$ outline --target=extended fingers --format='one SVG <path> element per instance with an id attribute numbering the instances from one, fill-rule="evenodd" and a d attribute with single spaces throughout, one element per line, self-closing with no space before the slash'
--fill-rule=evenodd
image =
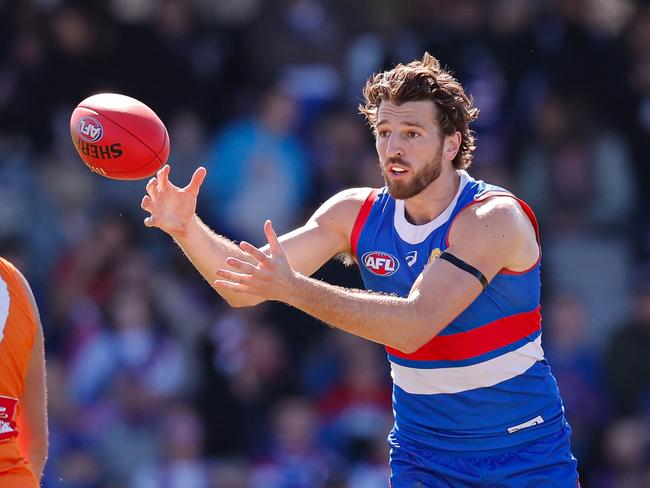
<path id="1" fill-rule="evenodd" d="M 216 273 L 218 277 L 231 282 L 242 283 L 246 283 L 250 280 L 251 276 L 250 274 L 241 273 L 221 268 L 219 268 Z"/>
<path id="2" fill-rule="evenodd" d="M 285 256 L 284 250 L 281 245 L 274 229 L 270 220 L 266 220 L 264 227 L 264 231 L 270 246 L 271 252 L 273 256 Z"/>
<path id="3" fill-rule="evenodd" d="M 153 176 L 148 182 L 146 186 L 146 190 L 148 194 L 152 199 L 156 197 L 158 192 L 157 182 L 157 178 Z"/>
<path id="4" fill-rule="evenodd" d="M 149 195 L 145 195 L 142 200 L 141 203 L 141 208 L 149 212 L 153 211 L 152 210 L 152 200 L 150 196 Z"/>
<path id="5" fill-rule="evenodd" d="M 183 189 L 195 195 L 198 195 L 199 190 L 205 179 L 207 172 L 206 168 L 202 167 L 198 167 L 195 171 L 192 176 L 190 183 Z"/>
<path id="6" fill-rule="evenodd" d="M 217 269 L 217 279 L 212 282 L 214 286 L 226 288 L 246 293 L 253 293 L 253 288 L 252 277 L 247 274 L 234 272 L 226 269 Z"/>
<path id="7" fill-rule="evenodd" d="M 251 244 L 245 241 L 242 241 L 239 246 L 243 251 L 250 255 L 254 258 L 260 263 L 265 263 L 268 261 L 269 257 L 261 251 Z"/>
<path id="8" fill-rule="evenodd" d="M 162 191 L 170 183 L 168 178 L 170 167 L 167 163 L 156 173 L 157 185 L 157 191 Z"/>
<path id="9" fill-rule="evenodd" d="M 226 264 L 231 267 L 247 273 L 251 274 L 256 271 L 259 271 L 259 267 L 253 264 L 243 260 L 233 257 L 228 257 L 226 260 Z"/>
<path id="10" fill-rule="evenodd" d="M 251 273 L 259 269 L 258 267 L 246 261 L 241 260 L 237 258 L 231 257 L 226 258 L 226 264 L 234 268 L 245 271 Z"/>
<path id="11" fill-rule="evenodd" d="M 227 280 L 218 279 L 213 281 L 213 286 L 219 288 L 223 288 L 232 290 L 236 291 L 240 293 L 251 294 L 255 294 L 248 285 L 229 281 Z"/>
<path id="12" fill-rule="evenodd" d="M 141 202 L 141 208 L 151 213 L 152 213 L 152 200 L 149 195 L 145 195 Z M 153 214 L 144 219 L 144 225 L 148 227 L 154 226 L 154 218 Z"/>

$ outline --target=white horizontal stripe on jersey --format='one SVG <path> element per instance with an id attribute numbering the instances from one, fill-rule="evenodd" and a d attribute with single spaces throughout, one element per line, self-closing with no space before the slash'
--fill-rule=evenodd
<path id="1" fill-rule="evenodd" d="M 528 343 L 520 348 L 489 360 L 469 366 L 427 369 L 402 366 L 391 361 L 391 375 L 396 386 L 408 393 L 417 394 L 451 394 L 486 387 L 492 386 L 515 377 L 523 373 L 544 357 L 540 336 L 534 341 Z"/>

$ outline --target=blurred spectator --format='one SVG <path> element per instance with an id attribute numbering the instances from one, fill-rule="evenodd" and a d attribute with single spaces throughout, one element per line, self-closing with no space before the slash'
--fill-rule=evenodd
<path id="1" fill-rule="evenodd" d="M 69 249 L 62 253 L 50 279 L 61 284 L 52 290 L 52 304 L 53 322 L 61 326 L 78 304 L 87 298 L 100 306 L 104 306 L 113 291 L 114 281 L 114 274 L 120 262 L 132 245 L 133 232 L 128 221 L 111 212 L 108 212 L 99 219 L 94 228 L 88 229 L 76 238 Z"/>
<path id="2" fill-rule="evenodd" d="M 247 36 L 243 41 L 246 56 L 256 60 L 255 69 L 248 68 L 246 72 L 249 82 L 262 83 L 270 77 L 280 81 L 289 94 L 299 101 L 308 119 L 317 114 L 322 106 L 336 97 L 341 87 L 341 55 L 344 51 L 351 27 L 363 21 L 364 15 L 354 3 L 318 0 L 296 0 L 286 1 L 268 0 L 262 3 L 262 8 L 250 27 L 255 36 Z M 257 41 L 264 38 L 263 44 Z"/>
<path id="3" fill-rule="evenodd" d="M 69 373 L 71 390 L 74 397 L 78 402 L 89 407 L 95 404 L 116 381 L 127 379 L 138 384 L 143 394 L 151 396 L 153 401 L 166 399 L 182 393 L 186 372 L 182 353 L 175 341 L 163 331 L 155 316 L 151 300 L 141 288 L 125 286 L 116 290 L 108 303 L 108 327 L 89 336 L 72 359 Z"/>
<path id="4" fill-rule="evenodd" d="M 263 93 L 259 103 L 259 113 L 250 118 L 234 122 L 220 132 L 209 155 L 207 164 L 208 174 L 204 187 L 210 207 L 208 211 L 212 225 L 225 230 L 228 235 L 257 242 L 264 238 L 262 228 L 266 218 L 272 219 L 278 229 L 286 231 L 297 223 L 297 218 L 310 190 L 310 172 L 302 144 L 293 134 L 297 115 L 295 101 L 280 89 L 275 88 Z"/>
<path id="5" fill-rule="evenodd" d="M 524 146 L 519 165 L 519 181 L 517 193 L 534 209 L 540 221 L 546 277 L 556 288 L 572 290 L 584 299 L 589 313 L 590 332 L 586 339 L 591 347 L 600 347 L 606 338 L 611 327 L 628 316 L 630 265 L 633 259 L 633 248 L 625 233 L 631 228 L 636 191 L 634 185 L 633 172 L 624 141 L 594 116 L 594 109 L 585 105 L 579 97 L 551 95 L 544 99 L 536 114 L 535 137 Z"/>
<path id="6" fill-rule="evenodd" d="M 605 462 L 596 472 L 589 485 L 598 488 L 633 488 L 650 486 L 650 426 L 647 418 L 637 417 L 624 417 L 616 421 L 607 427 L 602 444 L 602 457 Z"/>
<path id="7" fill-rule="evenodd" d="M 384 424 L 380 424 L 375 427 L 375 431 L 372 437 L 368 438 L 367 451 L 367 455 L 361 459 L 355 461 L 349 464 L 347 480 L 349 488 L 385 488 L 386 484 L 386 480 L 390 478 L 390 470 L 385 461 L 388 457 L 389 451 L 386 438 L 386 434 L 392 427 L 392 418 L 389 418 Z M 387 417 L 390 417 L 387 411 Z"/>
<path id="8" fill-rule="evenodd" d="M 202 346 L 201 371 L 202 384 L 200 385 L 199 398 L 207 433 L 207 449 L 210 454 L 256 454 L 265 449 L 269 435 L 269 409 L 276 400 L 292 389 L 290 371 L 286 356 L 284 341 L 262 316 L 263 307 L 225 313 L 214 325 Z"/>
<path id="9" fill-rule="evenodd" d="M 48 394 L 48 419 L 49 423 L 51 447 L 46 465 L 43 481 L 44 486 L 56 486 L 62 483 L 73 488 L 101 488 L 102 470 L 98 457 L 97 446 L 86 433 L 84 426 L 85 412 L 72 401 L 68 385 L 65 367 L 59 359 L 53 358 L 50 353 L 47 363 L 48 372 L 47 376 Z"/>
<path id="10" fill-rule="evenodd" d="M 634 311 L 630 322 L 616 330 L 611 336 L 606 352 L 606 370 L 611 390 L 614 409 L 618 415 L 634 415 L 643 413 L 650 414 L 650 283 L 644 283 L 637 289 L 634 304 Z"/>
<path id="11" fill-rule="evenodd" d="M 319 421 L 317 412 L 309 400 L 302 398 L 290 397 L 282 400 L 274 406 L 271 422 L 272 432 L 272 442 L 267 451 L 265 456 L 256 462 L 252 474 L 253 486 L 262 486 L 270 488 L 324 488 L 336 468 L 335 457 L 317 442 Z"/>
<path id="12" fill-rule="evenodd" d="M 572 443 L 572 450 L 577 458 L 581 460 L 581 468 L 590 469 L 587 465 L 595 439 L 596 432 L 609 410 L 604 397 L 603 373 L 599 353 L 588 345 L 587 336 L 589 329 L 588 314 L 584 304 L 578 297 L 568 292 L 558 291 L 553 295 L 544 308 L 543 331 L 543 347 L 563 397 L 566 414 L 573 430 Z"/>
<path id="13" fill-rule="evenodd" d="M 648 159 L 650 152 L 650 6 L 645 3 L 633 17 L 625 33 L 625 39 L 623 54 L 628 64 L 627 68 L 624 72 L 626 77 L 626 84 L 622 92 L 617 115 L 626 131 L 633 149 L 637 165 L 637 176 L 640 182 L 650 181 L 650 165 Z M 646 210 L 650 205 L 650 199 L 645 191 L 640 194 L 643 200 L 636 213 L 638 221 L 636 231 L 642 257 L 646 261 L 650 259 L 650 215 Z"/>
<path id="14" fill-rule="evenodd" d="M 332 112 L 322 118 L 316 129 L 313 146 L 313 151 L 318 170 L 317 176 L 319 183 L 314 200 L 319 203 L 342 189 L 363 186 L 380 187 L 384 185 L 381 175 L 377 168 L 378 162 L 376 154 L 372 147 L 374 143 L 370 129 L 364 126 L 361 117 L 346 109 L 340 109 Z"/>
<path id="15" fill-rule="evenodd" d="M 152 465 L 161 454 L 162 447 L 156 435 L 160 431 L 159 418 L 168 400 L 159 401 L 148 392 L 143 390 L 140 383 L 132 377 L 122 375 L 114 380 L 111 390 L 93 409 L 84 408 L 90 418 L 84 423 L 103 469 L 103 482 L 109 486 L 114 485 L 121 486 L 127 484 L 136 471 L 136 467 Z"/>
<path id="16" fill-rule="evenodd" d="M 535 114 L 535 138 L 526 145 L 520 163 L 519 180 L 519 192 L 536 211 L 540 220 L 562 230 L 574 232 L 586 230 L 593 226 L 619 229 L 630 224 L 635 200 L 635 191 L 632 166 L 624 140 L 609 128 L 598 121 L 592 108 L 588 108 L 576 94 L 557 94 L 546 97 Z M 549 192 L 555 195 L 553 199 L 544 198 Z"/>
<path id="17" fill-rule="evenodd" d="M 211 472 L 211 488 L 253 488 L 250 484 L 250 468 L 243 459 L 220 458 L 212 465 Z"/>
<path id="18" fill-rule="evenodd" d="M 375 438 L 383 436 L 386 440 L 390 416 L 388 413 L 391 407 L 391 386 L 387 381 L 387 365 L 380 348 L 373 344 L 354 337 L 342 352 L 343 370 L 340 380 L 332 385 L 321 397 L 318 404 L 324 423 L 325 434 L 329 444 L 351 462 L 368 461 L 372 458 Z"/>
<path id="19" fill-rule="evenodd" d="M 160 420 L 162 425 L 157 433 L 159 443 L 162 447 L 162 457 L 153 464 L 148 466 L 140 466 L 136 468 L 131 488 L 205 488 L 209 487 L 209 470 L 206 461 L 202 456 L 203 426 L 199 417 L 188 405 L 170 405 L 161 414 Z"/>

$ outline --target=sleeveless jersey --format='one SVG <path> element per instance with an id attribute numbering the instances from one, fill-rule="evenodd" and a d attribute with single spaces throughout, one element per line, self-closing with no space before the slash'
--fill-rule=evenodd
<path id="1" fill-rule="evenodd" d="M 411 355 L 386 347 L 393 382 L 393 407 L 396 422 L 388 440 L 393 447 L 412 445 L 433 449 L 463 452 L 497 451 L 538 439 L 558 430 L 566 423 L 556 382 L 545 359 L 541 344 L 540 285 L 541 257 L 533 267 L 523 272 L 502 271 L 495 276 L 484 291 L 434 338 Z M 455 217 L 466 207 L 495 195 L 515 196 L 503 189 L 474 179 L 461 170 L 460 187 L 452 202 L 435 220 L 423 225 L 413 225 L 406 220 L 404 202 L 391 197 L 385 188 L 373 191 L 361 208 L 351 235 L 351 243 L 366 289 L 406 297 L 425 266 L 447 248 L 449 233 Z M 538 233 L 536 217 L 525 203 L 517 199 L 528 215 Z"/>
<path id="2" fill-rule="evenodd" d="M 19 400 L 23 397 L 24 386 L 35 336 L 37 322 L 31 302 L 16 268 L 4 259 L 0 258 L 0 486 L 10 486 L 18 488 L 38 486 L 38 482 L 20 452 L 17 439 L 18 433 L 16 422 L 17 414 L 20 408 Z"/>

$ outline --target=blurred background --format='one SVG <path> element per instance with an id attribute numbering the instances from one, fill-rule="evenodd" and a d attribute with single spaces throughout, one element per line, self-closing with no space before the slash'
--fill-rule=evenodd
<path id="1" fill-rule="evenodd" d="M 329 195 L 348 186 L 381 186 L 372 137 L 357 109 L 364 80 L 372 73 L 420 57 L 426 49 L 454 71 L 481 110 L 473 175 L 511 189 L 531 204 L 540 219 L 543 242 L 543 283 L 544 347 L 563 394 L 584 487 L 650 487 L 650 204 L 650 5 L 632 0 L 105 0 L 0 0 L 0 252 L 25 272 L 36 294 L 46 334 L 51 442 L 44 482 L 46 488 L 386 488 L 388 479 L 386 436 L 392 421 L 389 371 L 382 347 L 331 329 L 277 303 L 230 311 L 164 233 L 142 226 L 144 183 L 107 180 L 89 172 L 74 151 L 67 123 L 77 102 L 101 91 L 119 92 L 142 100 L 158 113 L 170 131 L 172 180 L 183 186 L 200 163 L 209 169 L 199 202 L 199 215 L 219 233 L 263 244 L 262 221 L 270 216 L 281 232 L 301 224 Z M 361 286 L 356 270 L 331 262 L 318 273 L 319 278 L 347 286 Z"/>

